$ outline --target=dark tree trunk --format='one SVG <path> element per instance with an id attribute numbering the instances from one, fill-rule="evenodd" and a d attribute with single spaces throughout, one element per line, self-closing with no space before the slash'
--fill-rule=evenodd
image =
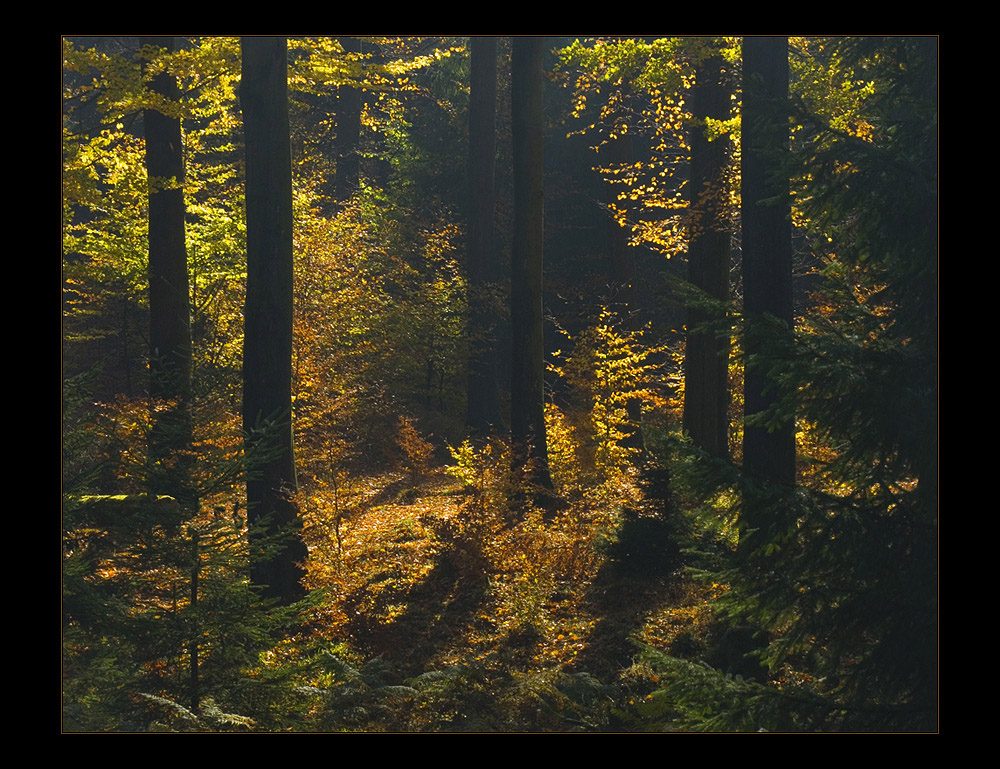
<path id="1" fill-rule="evenodd" d="M 788 49 L 786 37 L 748 37 L 743 39 L 742 195 L 742 245 L 746 368 L 744 384 L 745 413 L 748 417 L 771 409 L 781 396 L 768 374 L 768 360 L 782 341 L 764 315 L 780 321 L 790 329 L 793 322 L 792 287 L 792 261 L 789 186 L 786 167 L 789 144 L 789 126 L 787 114 L 788 82 Z M 744 429 L 743 468 L 749 478 L 789 485 L 795 481 L 795 441 L 793 420 L 788 420 L 773 429 L 748 424 Z"/>
<path id="2" fill-rule="evenodd" d="M 242 76 L 240 95 L 244 124 L 246 159 L 247 279 L 245 313 L 243 418 L 247 441 L 247 455 L 251 461 L 247 478 L 248 519 L 253 524 L 266 522 L 268 532 L 288 536 L 280 547 L 263 558 L 259 539 L 252 549 L 251 579 L 257 584 L 267 585 L 266 595 L 286 601 L 302 595 L 300 563 L 307 554 L 297 532 L 297 510 L 292 497 L 296 489 L 291 412 L 291 371 L 293 300 L 293 269 L 291 159 L 287 91 L 287 46 L 285 38 L 269 37 L 242 38 Z"/>
<path id="3" fill-rule="evenodd" d="M 701 293 L 688 312 L 684 367 L 685 383 L 683 426 L 695 445 L 718 457 L 728 457 L 728 414 L 729 398 L 728 377 L 729 337 L 723 333 L 724 313 L 712 306 L 716 302 L 724 303 L 729 299 L 730 235 L 724 216 L 725 172 L 729 157 L 728 137 L 720 137 L 708 142 L 703 125 L 693 125 L 690 135 L 691 158 L 690 173 L 691 236 L 688 253 L 689 282 Z M 722 58 L 716 55 L 704 60 L 697 68 L 695 85 L 691 94 L 691 110 L 696 119 L 710 118 L 720 120 L 728 118 L 730 110 L 730 97 Z M 716 328 L 706 329 L 704 324 L 714 324 Z"/>
<path id="4" fill-rule="evenodd" d="M 543 280 L 543 65 L 544 37 L 514 37 L 512 53 L 512 122 L 514 189 L 514 226 L 511 287 L 512 359 L 511 403 L 511 428 L 513 441 L 524 453 L 524 460 L 531 463 L 531 478 L 546 489 L 552 486 L 548 465 L 544 412 L 544 362 L 542 290 Z"/>
<path id="5" fill-rule="evenodd" d="M 191 347 L 188 270 L 185 237 L 184 172 L 181 119 L 148 109 L 143 112 L 146 145 L 145 160 L 149 180 L 148 265 L 150 320 L 150 395 L 154 400 L 166 401 L 166 409 L 154 412 L 154 422 L 150 437 L 150 458 L 162 463 L 162 472 L 154 473 L 153 490 L 190 501 L 191 494 L 183 463 L 175 454 L 191 445 Z M 175 78 L 164 72 L 153 77 L 150 89 L 173 103 L 177 103 L 179 92 Z M 169 53 L 174 50 L 175 41 L 173 37 L 142 38 L 142 43 Z"/>
<path id="6" fill-rule="evenodd" d="M 473 37 L 470 42 L 471 56 L 471 90 L 469 112 L 469 170 L 470 200 L 468 267 L 470 318 L 469 328 L 470 346 L 467 392 L 467 425 L 472 433 L 482 436 L 487 435 L 500 425 L 500 407 L 497 350 L 497 328 L 499 323 L 500 273 L 495 238 L 495 186 L 497 58 L 497 39 L 493 37 Z"/>
<path id="7" fill-rule="evenodd" d="M 336 157 L 336 177 L 335 196 L 338 201 L 344 201 L 357 191 L 360 183 L 360 161 L 359 150 L 363 102 L 361 89 L 345 84 L 338 87 L 337 92 L 335 153 Z M 347 54 L 360 54 L 362 50 L 362 41 L 352 37 L 340 37 L 339 41 Z"/>

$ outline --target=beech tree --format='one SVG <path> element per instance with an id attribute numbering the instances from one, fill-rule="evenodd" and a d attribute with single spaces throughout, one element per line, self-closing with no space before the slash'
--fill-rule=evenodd
<path id="1" fill-rule="evenodd" d="M 335 196 L 338 201 L 342 201 L 358 190 L 360 176 L 360 163 L 359 150 L 363 101 L 363 91 L 351 83 L 344 83 L 337 87 L 336 112 L 336 137 L 334 149 L 336 159 Z M 339 41 L 348 55 L 362 53 L 362 42 L 356 37 L 339 37 Z"/>
<path id="2" fill-rule="evenodd" d="M 543 158 L 543 65 L 544 37 L 514 37 L 512 53 L 512 124 L 514 192 L 514 229 L 512 259 L 511 297 L 512 349 L 511 426 L 513 442 L 525 451 L 524 459 L 531 464 L 532 479 L 546 489 L 552 486 L 548 465 L 544 408 L 544 354 L 542 288 L 543 282 L 543 205 L 544 181 Z"/>
<path id="3" fill-rule="evenodd" d="M 470 299 L 469 337 L 470 347 L 467 387 L 467 426 L 474 432 L 485 436 L 500 423 L 500 404 L 496 348 L 499 266 L 495 240 L 495 194 L 497 43 L 496 37 L 473 37 L 470 42 L 471 76 L 471 90 L 469 110 L 469 177 L 470 206 L 467 269 Z"/>
<path id="4" fill-rule="evenodd" d="M 162 460 L 190 443 L 191 347 L 188 268 L 185 241 L 184 167 L 181 120 L 175 113 L 179 92 L 175 78 L 161 70 L 151 80 L 150 89 L 161 101 L 158 108 L 147 108 L 142 112 L 145 135 L 145 163 L 149 182 L 148 267 L 150 319 L 150 394 L 154 401 L 166 401 L 166 410 L 154 412 L 154 423 L 150 438 L 151 459 Z M 155 482 L 158 491 L 187 497 L 181 463 L 169 461 L 164 464 L 168 468 Z M 174 37 L 143 38 L 147 50 L 144 66 L 160 52 L 174 52 Z"/>
<path id="5" fill-rule="evenodd" d="M 688 271 L 690 283 L 702 293 L 689 310 L 684 365 L 685 387 L 683 426 L 695 444 L 717 457 L 728 456 L 728 363 L 729 341 L 726 335 L 710 325 L 719 320 L 719 304 L 729 299 L 730 232 L 723 218 L 724 175 L 729 159 L 728 134 L 710 141 L 706 135 L 705 119 L 724 120 L 729 116 L 730 101 L 723 58 L 716 52 L 711 52 L 696 67 L 696 80 L 690 98 L 695 121 L 690 132 L 690 241 L 688 247 Z"/>
<path id="6" fill-rule="evenodd" d="M 616 216 L 609 216 L 606 221 L 610 267 L 609 273 L 618 323 L 626 333 L 637 332 L 638 301 L 636 255 L 631 243 L 629 230 L 621 225 Z M 606 143 L 607 161 L 611 168 L 628 168 L 635 160 L 634 135 L 628 131 L 626 121 L 614 131 L 615 138 L 609 138 Z M 636 397 L 625 401 L 626 422 L 620 426 L 625 434 L 619 441 L 623 447 L 644 450 L 644 440 L 641 426 L 642 414 L 642 401 Z M 627 202 L 618 200 L 617 190 L 608 185 L 608 210 L 628 206 Z M 626 82 L 621 89 L 623 102 L 627 105 L 631 98 L 631 85 Z"/>
<path id="7" fill-rule="evenodd" d="M 291 418 L 291 372 L 293 304 L 292 186 L 287 84 L 287 40 L 279 37 L 250 37 L 241 39 L 242 71 L 240 94 L 245 136 L 247 233 L 247 273 L 243 375 L 243 417 L 250 463 L 247 478 L 248 521 L 252 524 L 263 523 L 268 533 L 288 535 L 297 523 L 297 509 L 292 498 L 296 485 Z M 267 595 L 289 601 L 302 593 L 300 561 L 307 555 L 304 545 L 294 534 L 275 550 L 263 550 L 264 541 L 252 550 L 251 580 L 266 587 Z"/>

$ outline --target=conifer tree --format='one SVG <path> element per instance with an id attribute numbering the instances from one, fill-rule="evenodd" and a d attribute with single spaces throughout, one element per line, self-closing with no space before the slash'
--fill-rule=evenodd
<path id="1" fill-rule="evenodd" d="M 792 338 L 780 323 L 771 323 L 775 335 L 756 350 L 756 361 L 773 385 L 772 415 L 801 415 L 804 455 L 810 459 L 796 486 L 780 482 L 774 467 L 757 463 L 766 476 L 746 479 L 712 469 L 713 480 L 728 494 L 742 481 L 744 492 L 738 549 L 715 579 L 729 586 L 719 606 L 742 627 L 757 629 L 756 641 L 746 645 L 781 684 L 733 680 L 678 661 L 664 663 L 675 675 L 669 688 L 693 727 L 715 730 L 927 731 L 937 729 L 937 253 L 937 43 L 933 38 L 832 39 L 802 41 L 793 117 L 798 127 L 796 149 L 785 162 L 770 165 L 775 178 L 789 179 L 815 257 L 824 262 L 823 281 Z M 746 71 L 758 71 L 751 42 Z"/>
<path id="2" fill-rule="evenodd" d="M 835 104 L 824 110 L 811 101 L 812 113 L 794 115 L 803 128 L 792 181 L 809 193 L 798 197 L 817 242 L 827 244 L 820 309 L 798 335 L 798 349 L 780 365 L 783 390 L 795 389 L 798 411 L 837 452 L 823 466 L 821 489 L 831 496 L 815 495 L 797 568 L 788 568 L 805 597 L 798 600 L 799 626 L 785 643 L 805 645 L 818 672 L 837 682 L 833 694 L 843 709 L 839 728 L 878 730 L 934 730 L 937 723 L 937 96 L 937 40 L 932 37 L 873 37 L 812 40 L 816 57 L 847 91 L 867 82 L 870 95 L 859 98 L 862 120 L 844 121 Z"/>
<path id="3" fill-rule="evenodd" d="M 787 175 L 782 181 L 782 168 L 786 167 L 789 139 L 787 108 L 788 88 L 788 37 L 746 37 L 743 41 L 743 89 L 741 194 L 745 374 L 744 393 L 746 416 L 753 419 L 744 426 L 743 470 L 750 478 L 788 485 L 795 483 L 794 421 L 787 415 L 770 413 L 779 399 L 777 384 L 769 374 L 766 360 L 782 331 L 773 321 L 783 324 L 786 332 L 792 326 L 792 258 L 790 208 Z"/>

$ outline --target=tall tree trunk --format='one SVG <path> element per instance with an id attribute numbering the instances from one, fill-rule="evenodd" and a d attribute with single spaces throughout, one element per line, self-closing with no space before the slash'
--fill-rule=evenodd
<path id="1" fill-rule="evenodd" d="M 150 394 L 153 399 L 167 402 L 166 410 L 154 412 L 154 422 L 150 437 L 150 455 L 162 466 L 153 479 L 154 491 L 171 494 L 183 500 L 192 501 L 184 462 L 176 454 L 191 445 L 191 346 L 188 269 L 185 238 L 184 168 L 181 119 L 148 108 L 143 113 L 145 136 L 145 161 L 149 182 L 148 265 L 150 320 Z M 162 71 L 151 82 L 151 90 L 175 105 L 180 94 L 175 78 Z M 175 50 L 174 37 L 142 38 L 142 43 L 168 53 Z"/>
<path id="2" fill-rule="evenodd" d="M 500 425 L 500 408 L 498 362 L 496 357 L 500 271 L 495 240 L 495 196 L 497 41 L 496 37 L 474 37 L 470 40 L 471 60 L 471 90 L 469 112 L 469 179 L 471 206 L 469 221 L 468 275 L 470 312 L 470 346 L 467 388 L 467 425 L 472 433 L 482 436 L 487 435 Z"/>
<path id="3" fill-rule="evenodd" d="M 360 161 L 359 150 L 363 101 L 361 89 L 344 83 L 338 87 L 337 91 L 335 155 L 337 164 L 336 171 L 336 199 L 341 202 L 348 198 L 357 191 L 360 183 Z M 362 41 L 353 37 L 340 37 L 339 40 L 346 54 L 362 54 Z"/>
<path id="4" fill-rule="evenodd" d="M 728 409 L 729 403 L 728 370 L 729 338 L 717 331 L 703 328 L 705 324 L 724 321 L 724 316 L 709 306 L 714 302 L 725 302 L 729 299 L 730 234 L 723 217 L 724 176 L 729 157 L 728 137 L 718 137 L 712 142 L 706 138 L 704 125 L 695 124 L 690 131 L 691 162 L 690 173 L 691 238 L 688 251 L 689 282 L 701 293 L 688 312 L 684 367 L 685 387 L 683 426 L 695 445 L 718 457 L 728 457 Z M 729 118 L 730 104 L 723 59 L 716 54 L 700 62 L 696 72 L 696 82 L 691 94 L 691 108 L 694 117 L 700 121 L 706 118 L 721 120 Z"/>
<path id="5" fill-rule="evenodd" d="M 746 37 L 743 42 L 742 189 L 742 245 L 746 368 L 744 384 L 745 416 L 763 413 L 777 404 L 780 394 L 768 374 L 767 359 L 774 355 L 781 333 L 763 317 L 767 315 L 793 327 L 791 225 L 788 181 L 786 167 L 789 144 L 789 126 L 786 106 L 788 95 L 788 42 L 786 37 Z M 747 425 L 744 430 L 743 469 L 750 478 L 791 486 L 795 479 L 795 441 L 793 420 L 788 420 L 773 429 L 760 425 Z"/>
<path id="6" fill-rule="evenodd" d="M 306 550 L 297 533 L 298 512 L 292 497 L 296 489 L 291 411 L 291 373 L 293 298 L 292 187 L 287 88 L 287 44 L 284 37 L 251 37 L 242 39 L 242 76 L 240 95 L 244 125 L 246 158 L 247 278 L 245 313 L 243 417 L 250 463 L 247 478 L 248 519 L 253 524 L 264 522 L 270 535 L 285 534 L 282 545 L 266 557 L 260 540 L 252 548 L 251 577 L 254 583 L 265 585 L 267 596 L 289 601 L 302 594 L 300 581 Z"/>
<path id="7" fill-rule="evenodd" d="M 525 452 L 524 459 L 531 463 L 531 478 L 546 489 L 552 487 L 548 465 L 544 412 L 544 360 L 542 287 L 543 283 L 543 197 L 544 187 L 543 154 L 543 65 L 544 37 L 514 37 L 512 53 L 512 122 L 514 189 L 514 229 L 512 259 L 511 312 L 512 334 L 511 430 L 514 443 Z"/>

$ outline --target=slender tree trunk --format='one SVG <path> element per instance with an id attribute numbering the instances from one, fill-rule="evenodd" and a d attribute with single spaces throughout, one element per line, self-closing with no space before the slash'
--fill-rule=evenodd
<path id="1" fill-rule="evenodd" d="M 190 492 L 184 464 L 175 454 L 189 446 L 191 439 L 191 346 L 188 269 L 185 238 L 184 168 L 181 119 L 148 108 L 143 113 L 145 136 L 145 160 L 149 182 L 149 260 L 148 265 L 150 320 L 150 395 L 154 400 L 167 402 L 166 410 L 154 412 L 154 422 L 150 437 L 150 455 L 164 470 L 153 479 L 154 490 L 189 500 Z M 179 97 L 176 79 L 162 71 L 151 82 L 151 90 L 175 104 Z M 174 51 L 175 39 L 171 37 L 142 38 L 143 43 L 169 53 Z"/>
<path id="2" fill-rule="evenodd" d="M 728 376 L 729 338 L 718 331 L 701 328 L 706 324 L 725 320 L 724 315 L 707 307 L 713 302 L 725 302 L 729 299 L 730 234 L 723 217 L 724 176 L 729 157 L 728 137 L 719 137 L 712 141 L 707 140 L 704 125 L 693 125 L 690 134 L 691 159 L 690 174 L 691 237 L 688 253 L 689 282 L 702 293 L 688 313 L 684 368 L 685 386 L 683 425 L 695 445 L 718 457 L 728 457 L 728 413 L 729 399 Z M 729 90 L 726 85 L 723 59 L 715 54 L 698 65 L 695 84 L 691 94 L 691 109 L 696 119 L 710 118 L 720 120 L 728 118 L 730 109 Z"/>
<path id="3" fill-rule="evenodd" d="M 543 154 L 543 65 L 544 37 L 514 37 L 512 53 L 512 123 L 514 186 L 514 230 L 512 260 L 511 308 L 512 340 L 511 426 L 513 440 L 516 446 L 525 447 L 525 460 L 531 463 L 533 481 L 546 488 L 552 487 L 548 465 L 544 412 L 544 359 L 542 291 L 543 279 L 543 197 L 544 187 Z"/>
<path id="4" fill-rule="evenodd" d="M 337 102 L 335 151 L 337 164 L 336 171 L 336 200 L 344 201 L 357 191 L 360 183 L 360 161 L 359 150 L 363 101 L 362 90 L 351 85 L 344 84 L 337 88 Z M 359 54 L 363 51 L 361 41 L 353 37 L 340 37 L 339 41 L 347 54 Z"/>
<path id="5" fill-rule="evenodd" d="M 470 39 L 471 59 L 471 90 L 469 112 L 469 177 L 471 208 L 469 223 L 468 273 L 470 314 L 470 347 L 467 389 L 467 425 L 471 432 L 480 436 L 489 435 L 500 423 L 500 408 L 497 339 L 500 271 L 495 240 L 495 194 L 497 43 L 496 37 L 474 37 Z"/>
<path id="6" fill-rule="evenodd" d="M 780 395 L 769 376 L 767 359 L 774 354 L 781 335 L 764 316 L 783 322 L 789 330 L 793 324 L 791 227 L 788 177 L 784 169 L 789 149 L 789 125 L 785 107 L 788 96 L 788 46 L 786 37 L 748 37 L 743 39 L 742 195 L 742 245 L 746 368 L 744 385 L 745 413 L 747 417 L 767 411 L 777 403 Z M 795 479 L 795 444 L 793 420 L 788 420 L 773 429 L 749 424 L 744 429 L 743 468 L 749 478 L 791 486 Z"/>
<path id="7" fill-rule="evenodd" d="M 292 497 L 296 489 L 291 411 L 291 370 L 293 302 L 292 184 L 287 89 L 287 41 L 281 37 L 251 37 L 242 39 L 242 78 L 240 93 L 244 124 L 246 156 L 247 266 L 245 317 L 243 414 L 250 464 L 247 479 L 248 516 L 251 524 L 264 522 L 271 534 L 283 533 L 289 537 L 276 552 L 264 558 L 259 541 L 252 549 L 251 579 L 266 586 L 266 595 L 288 601 L 302 594 L 300 563 L 307 554 L 297 532 L 297 510 Z"/>

